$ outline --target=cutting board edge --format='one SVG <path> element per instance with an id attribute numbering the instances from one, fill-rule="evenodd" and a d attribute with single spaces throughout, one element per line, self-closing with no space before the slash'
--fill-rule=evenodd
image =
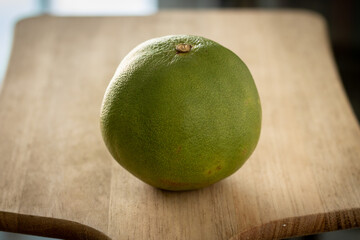
<path id="1" fill-rule="evenodd" d="M 356 228 L 360 227 L 360 208 L 351 208 L 337 211 L 307 215 L 296 217 L 274 220 L 244 231 L 231 237 L 230 240 L 243 239 L 279 239 L 314 234 L 332 231 Z M 89 226 L 73 221 L 62 219 L 0 211 L 0 230 L 3 231 L 34 235 L 46 237 L 51 237 L 67 239 L 77 239 L 112 240 L 106 234 Z"/>
<path id="2" fill-rule="evenodd" d="M 16 233 L 27 234 L 45 237 L 49 237 L 65 239 L 78 239 L 101 240 L 112 240 L 107 235 L 100 231 L 92 227 L 73 221 L 62 219 L 47 217 L 15 213 L 10 212 L 0 211 L 0 231 L 12 232 Z"/>
<path id="3" fill-rule="evenodd" d="M 360 208 L 351 208 L 342 210 L 306 215 L 275 220 L 268 222 L 244 231 L 231 237 L 229 240 L 246 239 L 279 239 L 316 234 L 326 232 L 356 228 L 360 228 Z"/>

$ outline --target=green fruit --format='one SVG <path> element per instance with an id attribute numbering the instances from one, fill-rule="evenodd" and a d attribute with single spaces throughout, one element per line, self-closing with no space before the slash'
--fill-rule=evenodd
<path id="1" fill-rule="evenodd" d="M 148 40 L 135 48 L 121 62 L 105 93 L 101 111 L 101 125 L 102 135 L 107 147 L 114 158 L 128 171 L 145 182 L 158 188 L 177 191 L 201 188 L 214 183 L 232 174 L 241 167 L 254 150 L 259 138 L 261 126 L 261 106 L 256 86 L 248 69 L 238 56 L 228 49 L 211 40 L 199 36 L 177 35 Z"/>

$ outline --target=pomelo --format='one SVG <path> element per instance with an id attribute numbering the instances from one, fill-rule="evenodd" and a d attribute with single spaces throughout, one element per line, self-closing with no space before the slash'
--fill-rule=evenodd
<path id="1" fill-rule="evenodd" d="M 195 189 L 205 187 L 231 175 L 242 166 L 255 149 L 259 138 L 261 126 L 261 107 L 258 92 L 248 68 L 238 56 L 228 49 L 213 41 L 202 37 L 185 35 L 174 35 L 152 39 L 140 44 L 127 55 L 120 64 L 106 91 L 102 104 L 100 122 L 103 138 L 108 149 L 118 163 L 139 179 L 155 187 L 173 191 Z"/>

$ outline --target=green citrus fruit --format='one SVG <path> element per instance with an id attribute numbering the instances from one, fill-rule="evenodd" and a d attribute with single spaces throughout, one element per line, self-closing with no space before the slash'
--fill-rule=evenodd
<path id="1" fill-rule="evenodd" d="M 106 91 L 101 110 L 101 128 L 104 141 L 112 156 L 129 172 L 150 185 L 166 190 L 187 190 L 201 188 L 214 183 L 232 174 L 241 167 L 255 149 L 259 138 L 261 125 L 261 107 L 257 90 L 249 70 L 239 57 L 230 50 L 211 40 L 199 36 L 177 35 L 152 39 L 140 44 L 127 55 L 120 64 Z"/>

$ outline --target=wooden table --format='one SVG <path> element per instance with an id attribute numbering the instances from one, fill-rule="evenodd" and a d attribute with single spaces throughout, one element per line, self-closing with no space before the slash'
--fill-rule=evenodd
<path id="1" fill-rule="evenodd" d="M 168 11 L 145 17 L 63 17 L 41 16 L 20 21 L 16 27 L 12 56 L 0 98 L 0 230 L 74 239 L 272 239 L 356 227 L 360 227 L 360 129 L 344 92 L 332 54 L 324 19 L 315 13 L 303 11 L 216 11 Z M 263 109 L 263 122 L 261 138 L 257 148 L 249 160 L 236 174 L 208 188 L 186 192 L 169 192 L 156 189 L 136 179 L 113 160 L 104 145 L 99 131 L 99 109 L 105 89 L 119 62 L 136 45 L 150 38 L 179 33 L 200 35 L 213 39 L 232 50 L 244 60 L 253 74 L 260 93 Z"/>

